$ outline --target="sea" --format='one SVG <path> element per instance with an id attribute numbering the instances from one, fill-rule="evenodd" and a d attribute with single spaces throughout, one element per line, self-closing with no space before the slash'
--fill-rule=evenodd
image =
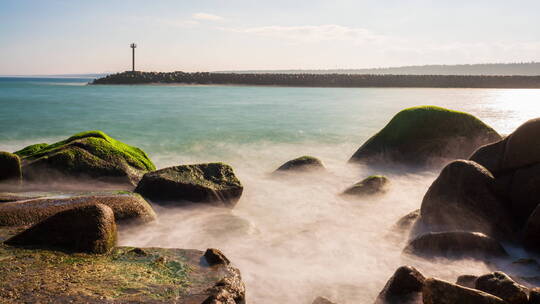
<path id="1" fill-rule="evenodd" d="M 393 225 L 402 216 L 418 208 L 427 189 L 438 174 L 437 170 L 421 172 L 378 172 L 371 168 L 347 163 L 350 156 L 370 137 L 387 124 L 398 111 L 411 106 L 436 105 L 473 114 L 502 134 L 509 134 L 525 121 L 540 116 L 540 90 L 528 89 L 341 88 L 324 88 L 186 85 L 88 85 L 92 78 L 16 77 L 0 77 L 0 150 L 12 152 L 34 143 L 54 143 L 80 131 L 101 130 L 119 140 L 144 150 L 159 168 L 183 164 L 222 162 L 230 164 L 244 186 L 244 194 L 233 210 L 203 206 L 186 208 L 154 206 L 159 220 L 148 225 L 120 229 L 119 245 L 147 247 L 164 247 L 197 249 L 220 248 L 241 272 L 246 286 L 248 303 L 311 303 L 316 296 L 323 296 L 337 303 L 372 303 L 396 268 L 402 265 L 413 265 L 426 275 L 453 281 L 461 274 L 484 274 L 495 266 L 476 261 L 423 260 L 402 254 L 408 236 L 394 232 Z M 344 189 L 367 176 L 380 173 L 385 174 L 391 179 L 389 192 L 380 197 L 351 200 L 339 195 Z M 277 178 L 270 173 L 284 162 L 302 155 L 311 155 L 322 159 L 327 172 Z M 528 257 L 520 248 L 508 248 L 514 259 Z M 512 265 L 509 260 L 495 267 L 505 270 Z"/>

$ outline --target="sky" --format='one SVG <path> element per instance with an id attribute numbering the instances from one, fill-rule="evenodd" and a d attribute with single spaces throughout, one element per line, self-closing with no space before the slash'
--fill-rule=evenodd
<path id="1" fill-rule="evenodd" d="M 540 1 L 536 0 L 371 0 L 278 0 L 266 1 L 244 0 L 200 0 L 194 1 L 172 0 L 47 0 L 0 0 L 0 75 L 23 75 L 120 72 L 131 69 L 131 42 L 137 43 L 136 56 L 136 69 L 146 71 L 187 71 L 366 68 L 433 64 L 454 64 L 540 61 Z"/>

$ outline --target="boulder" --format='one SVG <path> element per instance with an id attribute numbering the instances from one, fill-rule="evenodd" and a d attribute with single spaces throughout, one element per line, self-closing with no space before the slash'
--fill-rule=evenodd
<path id="1" fill-rule="evenodd" d="M 457 278 L 456 284 L 461 286 L 474 289 L 476 286 L 476 281 L 478 277 L 479 276 L 471 275 L 462 275 Z"/>
<path id="2" fill-rule="evenodd" d="M 421 207 L 421 222 L 427 225 L 429 231 L 450 231 L 457 230 L 481 232 L 493 236 L 508 238 L 512 236 L 513 223 L 503 202 L 493 193 L 494 177 L 483 167 L 472 161 L 458 160 L 450 163 L 443 169 L 438 177 L 429 188 L 423 199 Z"/>
<path id="3" fill-rule="evenodd" d="M 509 276 L 502 272 L 495 272 L 478 277 L 476 281 L 475 288 L 501 298 L 509 304 L 527 304 L 528 300 L 527 289 L 523 286 L 518 284 L 512 280 Z"/>
<path id="4" fill-rule="evenodd" d="M 410 166 L 420 166 L 433 165 L 438 166 L 450 160 L 468 158 L 474 150 L 483 145 L 498 141 L 502 138 L 497 132 L 472 115 L 435 106 L 420 106 L 403 110 L 394 116 L 388 124 L 359 148 L 350 159 L 351 162 L 359 162 L 369 164 L 378 164 L 385 165 L 387 161 Z"/>
<path id="5" fill-rule="evenodd" d="M 113 210 L 116 220 L 121 223 L 128 222 L 133 222 L 144 223 L 154 220 L 156 216 L 151 206 L 139 194 L 116 194 L 114 195 L 98 195 L 50 198 L 41 198 L 1 203 L 0 206 L 0 226 L 16 226 L 33 224 L 41 221 L 48 217 L 60 212 L 77 207 L 99 204 L 105 204 Z"/>
<path id="6" fill-rule="evenodd" d="M 511 202 L 510 206 L 512 214 L 519 224 L 524 224 L 536 208 L 540 202 L 540 163 L 529 167 L 528 167 L 515 170 L 513 176 L 509 193 Z"/>
<path id="7" fill-rule="evenodd" d="M 210 202 L 219 203 L 233 208 L 243 192 L 243 187 L 241 183 L 234 174 L 232 167 L 222 163 L 208 163 L 204 164 L 184 165 L 162 169 L 145 174 L 134 191 L 154 201 L 166 203 L 175 202 Z"/>
<path id="8" fill-rule="evenodd" d="M 314 304 L 334 304 L 336 303 L 332 302 L 326 298 L 322 297 L 318 297 L 311 303 Z"/>
<path id="9" fill-rule="evenodd" d="M 402 231 L 410 229 L 414 224 L 417 219 L 419 218 L 420 214 L 420 210 L 418 209 L 409 213 L 402 217 L 394 224 L 393 229 L 393 230 L 397 230 Z"/>
<path id="10" fill-rule="evenodd" d="M 212 266 L 221 264 L 226 265 L 230 264 L 230 262 L 228 259 L 220 250 L 212 248 L 208 248 L 204 254 L 205 259 L 208 264 L 208 265 Z"/>
<path id="11" fill-rule="evenodd" d="M 20 184 L 22 178 L 21 163 L 20 158 L 16 155 L 8 152 L 4 152 L 0 151 L 0 183 Z"/>
<path id="12" fill-rule="evenodd" d="M 148 157 L 141 149 L 130 146 L 114 139 L 100 131 L 88 131 L 76 134 L 65 140 L 50 145 L 40 144 L 30 146 L 14 153 L 22 158 L 22 168 L 24 179 L 35 182 L 44 182 L 48 184 L 55 182 L 59 187 L 64 181 L 74 182 L 78 181 L 83 182 L 89 181 L 122 184 L 133 186 L 137 184 L 142 175 L 148 171 L 155 170 L 155 166 Z"/>
<path id="13" fill-rule="evenodd" d="M 535 288 L 530 289 L 529 298 L 529 304 L 540 304 L 540 288 L 537 287 Z"/>
<path id="14" fill-rule="evenodd" d="M 433 278 L 427 278 L 423 288 L 423 303 L 426 304 L 506 304 L 503 300 L 497 297 L 481 291 L 464 287 L 441 280 Z"/>
<path id="15" fill-rule="evenodd" d="M 482 259 L 489 258 L 497 258 L 507 256 L 507 252 L 496 240 L 481 233 L 457 231 L 453 232 L 444 232 L 428 233 L 411 240 L 403 252 L 413 254 L 420 256 L 430 257 L 435 256 L 449 258 L 463 258 L 461 257 Z"/>
<path id="16" fill-rule="evenodd" d="M 115 246 L 117 238 L 117 231 L 113 211 L 108 206 L 101 204 L 84 206 L 72 208 L 72 209 L 60 212 L 50 217 L 5 241 L 7 245 L 28 246 L 34 246 L 50 248 L 58 248 L 78 252 L 83 252 L 100 254 L 108 252 Z"/>
<path id="17" fill-rule="evenodd" d="M 501 166 L 501 170 L 505 170 L 516 169 L 538 163 L 540 163 L 540 118 L 536 118 L 528 121 L 523 124 L 511 134 L 508 136 L 503 161 Z"/>
<path id="18" fill-rule="evenodd" d="M 388 281 L 383 289 L 379 294 L 374 304 L 399 304 L 413 302 L 420 298 L 420 293 L 424 284 L 425 278 L 417 269 L 411 266 L 402 266 L 396 270 L 393 276 Z"/>
<path id="19" fill-rule="evenodd" d="M 501 170 L 503 160 L 506 147 L 507 137 L 505 139 L 489 144 L 483 146 L 478 149 L 471 155 L 469 159 L 481 165 L 490 171 L 492 174 L 497 175 Z"/>
<path id="20" fill-rule="evenodd" d="M 376 195 L 385 193 L 387 190 L 389 181 L 387 177 L 379 175 L 372 175 L 359 182 L 348 188 L 342 193 L 343 195 L 360 197 Z"/>
<path id="21" fill-rule="evenodd" d="M 524 229 L 523 238 L 523 243 L 525 248 L 535 251 L 540 252 L 540 206 L 538 206 L 530 216 L 527 221 Z"/>
<path id="22" fill-rule="evenodd" d="M 313 171 L 324 170 L 325 168 L 321 160 L 317 158 L 310 156 L 302 156 L 295 159 L 288 161 L 275 170 L 275 172 L 282 172 Z"/>

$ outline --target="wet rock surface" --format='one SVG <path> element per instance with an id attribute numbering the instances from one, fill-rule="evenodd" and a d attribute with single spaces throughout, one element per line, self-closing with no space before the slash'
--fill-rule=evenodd
<path id="1" fill-rule="evenodd" d="M 228 165 L 221 163 L 209 163 L 205 164 L 184 165 L 162 169 L 145 174 L 135 189 L 136 192 L 153 201 L 166 204 L 179 204 L 188 202 L 201 203 L 216 203 L 229 207 L 233 207 L 239 199 L 243 191 L 243 187 L 241 183 L 235 175 L 233 169 Z"/>
<path id="2" fill-rule="evenodd" d="M 475 283 L 475 288 L 479 290 L 483 291 L 496 296 L 504 300 L 509 304 L 527 304 L 528 300 L 527 289 L 515 282 L 508 276 L 504 273 L 500 272 L 495 272 L 478 277 Z"/>
<path id="3" fill-rule="evenodd" d="M 144 173 L 155 169 L 154 165 L 145 152 L 138 148 L 131 146 L 112 138 L 103 132 L 99 131 L 87 131 L 76 134 L 65 140 L 51 144 L 35 144 L 15 152 L 22 160 L 22 170 L 25 181 L 40 183 L 60 188 L 67 182 L 72 183 L 76 181 L 83 182 L 100 182 L 132 186 L 136 185 Z"/>
<path id="4" fill-rule="evenodd" d="M 420 106 L 403 110 L 395 115 L 385 127 L 366 142 L 355 152 L 349 161 L 365 163 L 369 165 L 378 164 L 385 166 L 390 162 L 410 166 L 439 166 L 449 160 L 468 158 L 472 152 L 480 146 L 500 140 L 500 135 L 490 127 L 472 115 L 433 106 Z"/>
<path id="5" fill-rule="evenodd" d="M 411 266 L 402 266 L 396 270 L 393 276 L 388 281 L 383 289 L 378 296 L 375 302 L 377 304 L 388 304 L 411 303 L 417 302 L 421 295 L 420 294 L 424 285 L 425 277 L 415 268 Z"/>
<path id="6" fill-rule="evenodd" d="M 345 190 L 342 194 L 348 196 L 362 197 L 378 195 L 384 194 L 386 192 L 389 185 L 389 180 L 387 177 L 379 175 L 372 175 L 353 185 Z"/>
<path id="7" fill-rule="evenodd" d="M 315 157 L 311 156 L 302 156 L 289 161 L 288 161 L 279 167 L 274 171 L 275 173 L 284 172 L 300 172 L 313 171 L 324 170 L 325 168 L 321 160 Z"/>
<path id="8" fill-rule="evenodd" d="M 115 246 L 117 239 L 117 231 L 114 216 L 112 209 L 105 205 L 101 204 L 90 205 L 77 207 L 53 215 L 5 241 L 5 244 L 16 246 L 31 246 L 47 248 L 58 248 L 70 251 L 93 253 L 99 254 L 108 252 Z"/>
<path id="9" fill-rule="evenodd" d="M 498 304 L 505 304 L 505 301 L 497 297 L 481 291 L 464 287 L 441 280 L 432 278 L 428 278 L 425 282 L 422 294 L 423 294 L 423 303 L 426 304 Z"/>
<path id="10" fill-rule="evenodd" d="M 104 193 L 105 194 L 87 195 L 61 196 L 37 198 L 25 200 L 19 200 L 10 202 L 0 203 L 0 226 L 16 226 L 33 224 L 57 213 L 63 211 L 77 207 L 98 204 L 103 204 L 109 207 L 113 210 L 116 221 L 121 223 L 132 222 L 144 223 L 155 220 L 156 216 L 151 206 L 140 195 L 126 192 L 116 194 Z"/>
<path id="11" fill-rule="evenodd" d="M 410 241 L 404 251 L 406 253 L 413 254 L 429 258 L 432 257 L 458 258 L 465 258 L 485 259 L 506 257 L 508 255 L 504 248 L 494 239 L 481 233 L 458 231 L 453 232 L 441 232 L 424 234 Z"/>

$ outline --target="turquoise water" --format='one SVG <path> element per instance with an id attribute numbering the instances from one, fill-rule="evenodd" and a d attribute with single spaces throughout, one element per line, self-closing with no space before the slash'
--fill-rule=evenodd
<path id="1" fill-rule="evenodd" d="M 32 143 L 57 141 L 83 130 L 99 129 L 124 142 L 144 148 L 158 167 L 196 162 L 223 161 L 232 164 L 244 187 L 244 192 L 235 209 L 162 209 L 155 205 L 159 220 L 154 224 L 121 231 L 119 239 L 122 245 L 191 248 L 221 248 L 240 270 L 247 287 L 248 303 L 310 303 L 317 296 L 325 296 L 338 303 L 371 303 L 395 269 L 402 265 L 414 265 L 426 275 L 453 281 L 461 274 L 483 274 L 490 271 L 484 263 L 470 261 L 445 262 L 410 259 L 401 254 L 405 237 L 388 238 L 392 225 L 402 216 L 419 207 L 423 196 L 438 172 L 412 173 L 389 175 L 392 187 L 384 197 L 349 202 L 337 194 L 366 175 L 379 173 L 367 168 L 346 164 L 347 159 L 364 141 L 387 123 L 395 113 L 406 107 L 431 104 L 472 113 L 505 135 L 528 119 L 540 116 L 540 90 L 453 89 L 299 88 L 225 86 L 90 86 L 85 84 L 91 79 L 23 78 L 0 78 L 0 150 L 14 151 Z M 328 172 L 298 177 L 271 178 L 268 173 L 287 160 L 305 154 L 317 156 L 325 163 Z"/>
<path id="2" fill-rule="evenodd" d="M 335 88 L 294 88 L 226 86 L 97 86 L 85 85 L 91 79 L 55 78 L 0 78 L 0 144 L 13 149 L 27 142 L 60 139 L 83 130 L 100 129 L 119 139 L 141 147 L 151 155 L 175 151 L 180 154 L 199 153 L 204 152 L 209 158 L 224 157 L 234 157 L 234 149 L 215 150 L 217 144 L 297 143 L 314 142 L 328 144 L 351 142 L 359 144 L 383 125 L 400 109 L 413 105 L 433 104 L 470 112 L 491 124 L 502 133 L 509 132 L 520 122 L 531 117 L 540 116 L 540 111 L 531 105 L 540 100 L 540 90 L 425 89 Z"/>

